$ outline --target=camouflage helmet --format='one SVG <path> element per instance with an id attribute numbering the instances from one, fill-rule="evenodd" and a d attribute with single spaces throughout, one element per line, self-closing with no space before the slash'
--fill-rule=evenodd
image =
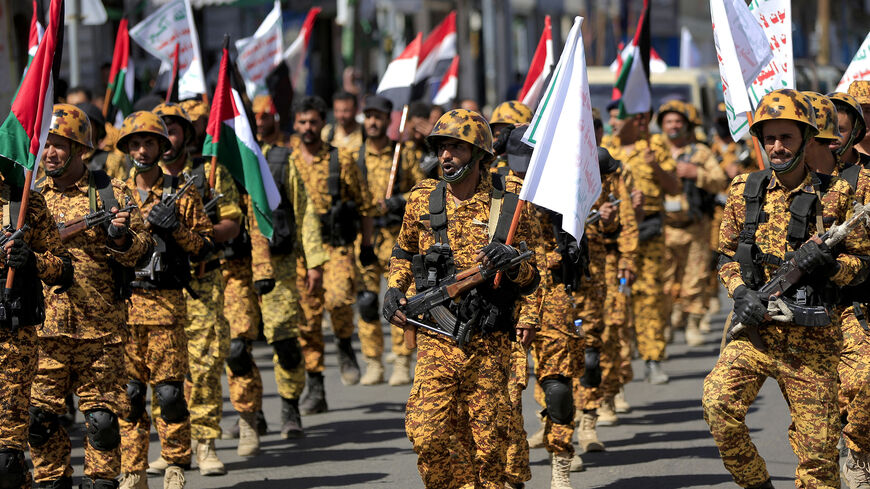
<path id="1" fill-rule="evenodd" d="M 854 122 L 851 137 L 852 142 L 862 141 L 866 133 L 866 121 L 864 120 L 863 111 L 860 104 L 853 96 L 846 93 L 838 92 L 828 93 L 827 96 L 834 104 L 839 112 L 844 111 L 853 115 Z"/>
<path id="2" fill-rule="evenodd" d="M 835 106 L 832 101 L 825 96 L 816 92 L 808 91 L 802 91 L 810 100 L 813 108 L 817 126 L 819 131 L 816 137 L 831 140 L 839 140 L 840 136 L 837 117 L 837 111 Z"/>
<path id="3" fill-rule="evenodd" d="M 859 80 L 851 83 L 848 89 L 848 94 L 854 97 L 859 104 L 870 104 L 870 80 Z"/>
<path id="4" fill-rule="evenodd" d="M 152 110 L 153 112 L 162 118 L 166 122 L 165 118 L 169 117 L 173 118 L 182 125 L 185 135 L 185 142 L 191 141 L 195 136 L 195 128 L 189 115 L 185 109 L 179 104 L 168 102 L 160 104 Z"/>
<path id="5" fill-rule="evenodd" d="M 479 113 L 463 109 L 453 109 L 441 116 L 436 123 L 427 139 L 431 147 L 436 147 L 439 140 L 445 138 L 451 138 L 466 142 L 477 148 L 481 149 L 491 157 L 494 155 L 492 133 L 489 125 Z"/>
<path id="6" fill-rule="evenodd" d="M 791 89 L 779 89 L 766 94 L 759 103 L 754 114 L 754 120 L 749 130 L 752 135 L 762 139 L 761 129 L 764 122 L 772 120 L 792 120 L 809 130 L 809 137 L 814 137 L 819 132 L 816 122 L 815 115 L 810 99 L 798 91 Z"/>
<path id="7" fill-rule="evenodd" d="M 270 95 L 259 95 L 253 98 L 252 105 L 252 110 L 254 114 L 277 114 L 277 110 Z"/>
<path id="8" fill-rule="evenodd" d="M 661 127 L 664 115 L 668 113 L 677 113 L 685 118 L 687 125 L 694 125 L 697 118 L 696 110 L 684 101 L 674 99 L 666 102 L 659 107 L 656 117 L 657 126 Z"/>
<path id="9" fill-rule="evenodd" d="M 531 109 L 524 104 L 518 101 L 513 100 L 501 103 L 493 111 L 490 121 L 490 125 L 499 124 L 526 124 L 530 123 L 533 115 Z"/>
<path id="10" fill-rule="evenodd" d="M 91 124 L 85 112 L 74 105 L 68 104 L 54 104 L 52 116 L 49 129 L 49 134 L 54 134 L 65 138 L 71 141 L 79 144 L 90 150 L 94 149 Z"/>
<path id="11" fill-rule="evenodd" d="M 161 117 L 152 112 L 146 111 L 139 111 L 131 114 L 124 119 L 121 129 L 116 147 L 124 153 L 128 153 L 128 147 L 129 137 L 135 134 L 149 134 L 155 136 L 159 141 L 161 148 L 161 153 L 165 152 L 171 148 L 171 144 L 166 126 Z"/>
<path id="12" fill-rule="evenodd" d="M 189 99 L 178 103 L 178 105 L 186 111 L 191 121 L 194 122 L 204 117 L 208 117 L 209 113 L 209 105 L 200 100 L 196 99 Z"/>

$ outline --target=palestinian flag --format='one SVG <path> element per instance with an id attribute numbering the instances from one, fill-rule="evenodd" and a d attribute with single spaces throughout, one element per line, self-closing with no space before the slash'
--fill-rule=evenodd
<path id="1" fill-rule="evenodd" d="M 63 0 L 52 0 L 50 9 L 48 26 L 12 103 L 10 113 L 0 128 L 0 154 L 5 158 L 0 158 L 0 171 L 6 179 L 20 186 L 24 184 L 24 177 L 21 168 L 32 171 L 38 163 L 48 134 L 54 101 L 54 76 L 59 73 L 62 49 Z"/>
<path id="2" fill-rule="evenodd" d="M 415 79 L 422 41 L 422 33 L 418 33 L 416 37 L 404 50 L 398 57 L 389 63 L 375 93 L 390 100 L 393 104 L 394 110 L 402 107 L 410 102 L 412 93 L 412 86 Z"/>
<path id="3" fill-rule="evenodd" d="M 115 120 L 118 125 L 128 115 L 133 112 L 133 105 L 135 73 L 130 55 L 130 39 L 128 29 L 128 20 L 124 17 L 120 23 L 115 43 L 113 58 L 109 79 L 109 85 L 107 89 L 110 93 L 109 107 L 106 112 L 109 116 L 107 120 L 111 119 L 112 110 L 116 112 Z"/>
<path id="4" fill-rule="evenodd" d="M 228 48 L 228 38 L 224 43 L 217 86 L 213 97 L 205 141 L 202 155 L 216 156 L 219 162 L 225 166 L 233 177 L 242 184 L 251 197 L 257 222 L 263 235 L 270 239 L 273 231 L 272 212 L 279 205 L 281 198 L 261 149 L 257 142 L 251 126 L 239 91 L 231 86 L 231 72 Z"/>
<path id="5" fill-rule="evenodd" d="M 321 7 L 312 7 L 307 14 L 297 38 L 293 42 L 283 53 L 284 61 L 289 69 L 293 88 L 297 91 L 304 92 L 304 87 L 301 86 L 303 70 L 307 56 L 309 44 L 315 20 L 317 16 L 321 11 Z"/>
<path id="6" fill-rule="evenodd" d="M 651 108 L 650 69 L 651 45 L 650 40 L 649 9 L 649 0 L 644 0 L 644 5 L 634 37 L 628 49 L 628 54 L 624 56 L 624 62 L 616 81 L 615 88 L 620 93 L 619 118 L 625 118 L 631 115 L 648 112 Z"/>
<path id="7" fill-rule="evenodd" d="M 45 28 L 44 9 L 41 0 L 33 0 L 32 5 L 33 11 L 28 40 L 28 65 L 32 60 L 37 50 L 40 41 L 44 34 Z"/>
<path id="8" fill-rule="evenodd" d="M 458 90 L 458 74 L 459 56 L 455 55 L 448 69 L 440 83 L 438 90 L 431 102 L 437 105 L 445 105 L 457 98 Z"/>
<path id="9" fill-rule="evenodd" d="M 545 25 L 542 34 L 535 52 L 526 78 L 522 88 L 517 97 L 520 101 L 534 111 L 538 104 L 548 83 L 548 78 L 553 68 L 554 62 L 554 52 L 550 16 L 545 16 Z"/>

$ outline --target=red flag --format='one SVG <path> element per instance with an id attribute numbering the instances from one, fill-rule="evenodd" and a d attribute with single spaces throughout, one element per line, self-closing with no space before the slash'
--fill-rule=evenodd
<path id="1" fill-rule="evenodd" d="M 554 54 L 550 16 L 545 16 L 545 26 L 541 37 L 533 57 L 530 68 L 522 88 L 518 95 L 518 99 L 533 110 L 536 108 L 545 88 L 545 83 L 551 72 L 554 64 Z"/>
<path id="2" fill-rule="evenodd" d="M 173 62 L 172 75 L 170 80 L 170 84 L 167 91 L 165 101 L 177 103 L 179 99 L 178 87 L 179 83 L 179 45 L 177 42 L 176 44 L 173 56 Z"/>

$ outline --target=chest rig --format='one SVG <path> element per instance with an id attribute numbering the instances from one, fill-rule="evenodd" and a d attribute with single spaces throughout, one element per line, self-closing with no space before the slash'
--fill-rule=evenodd
<path id="1" fill-rule="evenodd" d="M 742 278 L 747 287 L 756 291 L 763 286 L 766 280 L 762 269 L 763 265 L 780 266 L 792 258 L 795 251 L 811 237 L 811 226 L 820 236 L 825 230 L 821 197 L 830 180 L 822 181 L 816 173 L 811 173 L 814 192 L 800 192 L 793 198 L 789 208 L 790 215 L 786 236 L 788 250 L 783 258 L 761 251 L 755 239 L 759 224 L 767 222 L 770 216 L 763 211 L 764 198 L 772 175 L 771 168 L 748 174 L 744 189 L 743 196 L 746 209 L 744 227 L 740 234 L 737 249 L 733 259 L 740 264 Z M 836 288 L 830 285 L 829 279 L 808 275 L 788 295 L 781 298 L 794 315 L 794 324 L 801 326 L 823 326 L 831 323 L 825 306 L 835 303 Z"/>
<path id="2" fill-rule="evenodd" d="M 336 247 L 353 244 L 360 229 L 360 214 L 357 202 L 342 199 L 341 192 L 342 185 L 340 172 L 341 168 L 337 149 L 332 148 L 330 152 L 327 181 L 327 190 L 331 200 L 331 205 L 328 211 L 320 216 L 322 240 L 326 243 Z"/>
<path id="3" fill-rule="evenodd" d="M 512 281 L 504 280 L 497 291 L 488 282 L 470 291 L 458 302 L 451 303 L 448 307 L 456 317 L 456 323 L 448 333 L 462 343 L 474 332 L 486 334 L 498 331 L 512 331 L 515 300 L 523 293 Z M 440 181 L 429 197 L 429 226 L 436 242 L 424 253 L 413 255 L 411 259 L 417 293 L 451 282 L 457 272 L 448 234 L 448 222 L 446 210 L 446 182 Z M 505 178 L 494 174 L 487 231 L 490 241 L 505 242 L 518 201 L 518 195 L 505 190 Z M 440 328 L 450 327 L 439 323 Z"/>

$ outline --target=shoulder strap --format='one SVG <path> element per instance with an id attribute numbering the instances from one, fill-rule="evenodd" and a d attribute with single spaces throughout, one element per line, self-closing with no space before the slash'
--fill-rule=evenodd
<path id="1" fill-rule="evenodd" d="M 809 227 L 811 218 L 817 209 L 818 199 L 816 193 L 800 192 L 793 199 L 789 209 L 791 215 L 787 229 L 787 240 L 792 249 L 796 249 L 809 237 Z"/>
<path id="2" fill-rule="evenodd" d="M 201 196 L 203 202 L 207 202 L 210 198 L 208 194 L 208 177 L 205 171 L 205 158 L 195 158 L 193 161 L 193 166 L 191 172 L 193 176 L 198 176 L 195 185 Z"/>
<path id="3" fill-rule="evenodd" d="M 357 160 L 357 166 L 358 166 L 362 176 L 362 181 L 367 184 L 368 180 L 367 181 L 368 172 L 366 164 L 366 146 L 364 142 L 360 148 Z"/>
<path id="4" fill-rule="evenodd" d="M 335 148 L 331 148 L 330 151 L 327 184 L 327 189 L 330 196 L 331 196 L 333 205 L 337 204 L 341 199 L 341 180 L 340 173 L 341 169 L 338 154 L 338 150 Z"/>
<path id="5" fill-rule="evenodd" d="M 496 175 L 493 179 L 493 192 L 490 210 L 489 221 L 489 227 L 490 241 L 506 242 L 510 227 L 518 202 L 518 195 L 514 193 L 506 191 L 506 184 L 504 175 Z"/>
<path id="6" fill-rule="evenodd" d="M 850 186 L 853 192 L 857 190 L 857 184 L 861 169 L 863 168 L 860 164 L 856 164 L 849 167 L 842 171 L 840 175 Z"/>
<path id="7" fill-rule="evenodd" d="M 434 234 L 436 243 L 444 244 L 449 246 L 449 239 L 447 231 L 446 200 L 446 184 L 443 180 L 438 182 L 435 188 L 429 195 L 429 202 L 430 226 Z"/>
<path id="8" fill-rule="evenodd" d="M 273 146 L 266 152 L 265 157 L 271 173 L 281 196 L 282 200 L 286 200 L 285 186 L 288 177 L 287 173 L 289 170 L 289 160 L 291 153 L 290 149 L 280 146 Z"/>
<path id="9" fill-rule="evenodd" d="M 330 130 L 329 130 L 327 135 L 326 142 L 330 145 L 332 145 L 333 140 L 334 142 L 335 135 L 336 129 L 335 131 L 336 123 L 334 123 L 330 126 Z"/>
<path id="10" fill-rule="evenodd" d="M 103 204 L 104 209 L 109 210 L 113 207 L 120 209 L 121 207 L 115 197 L 111 182 L 111 178 L 108 174 L 101 170 L 95 170 L 90 172 L 89 189 L 89 197 L 94 188 Z M 91 212 L 97 211 L 95 202 L 91 203 Z"/>
<path id="11" fill-rule="evenodd" d="M 168 197 L 177 186 L 177 178 L 171 175 L 164 173 L 163 176 L 163 184 L 161 200 L 167 199 Z"/>
<path id="12" fill-rule="evenodd" d="M 762 216 L 762 202 L 769 182 L 772 174 L 772 170 L 768 169 L 765 170 L 749 173 L 745 183 L 743 195 L 746 208 L 744 226 L 740 234 L 740 242 L 753 243 L 756 232 Z"/>
<path id="13" fill-rule="evenodd" d="M 5 228 L 12 228 L 16 227 L 18 217 L 20 213 L 22 189 L 19 187 L 10 185 L 8 188 L 9 190 L 9 201 L 4 205 L 3 210 L 2 226 Z"/>

